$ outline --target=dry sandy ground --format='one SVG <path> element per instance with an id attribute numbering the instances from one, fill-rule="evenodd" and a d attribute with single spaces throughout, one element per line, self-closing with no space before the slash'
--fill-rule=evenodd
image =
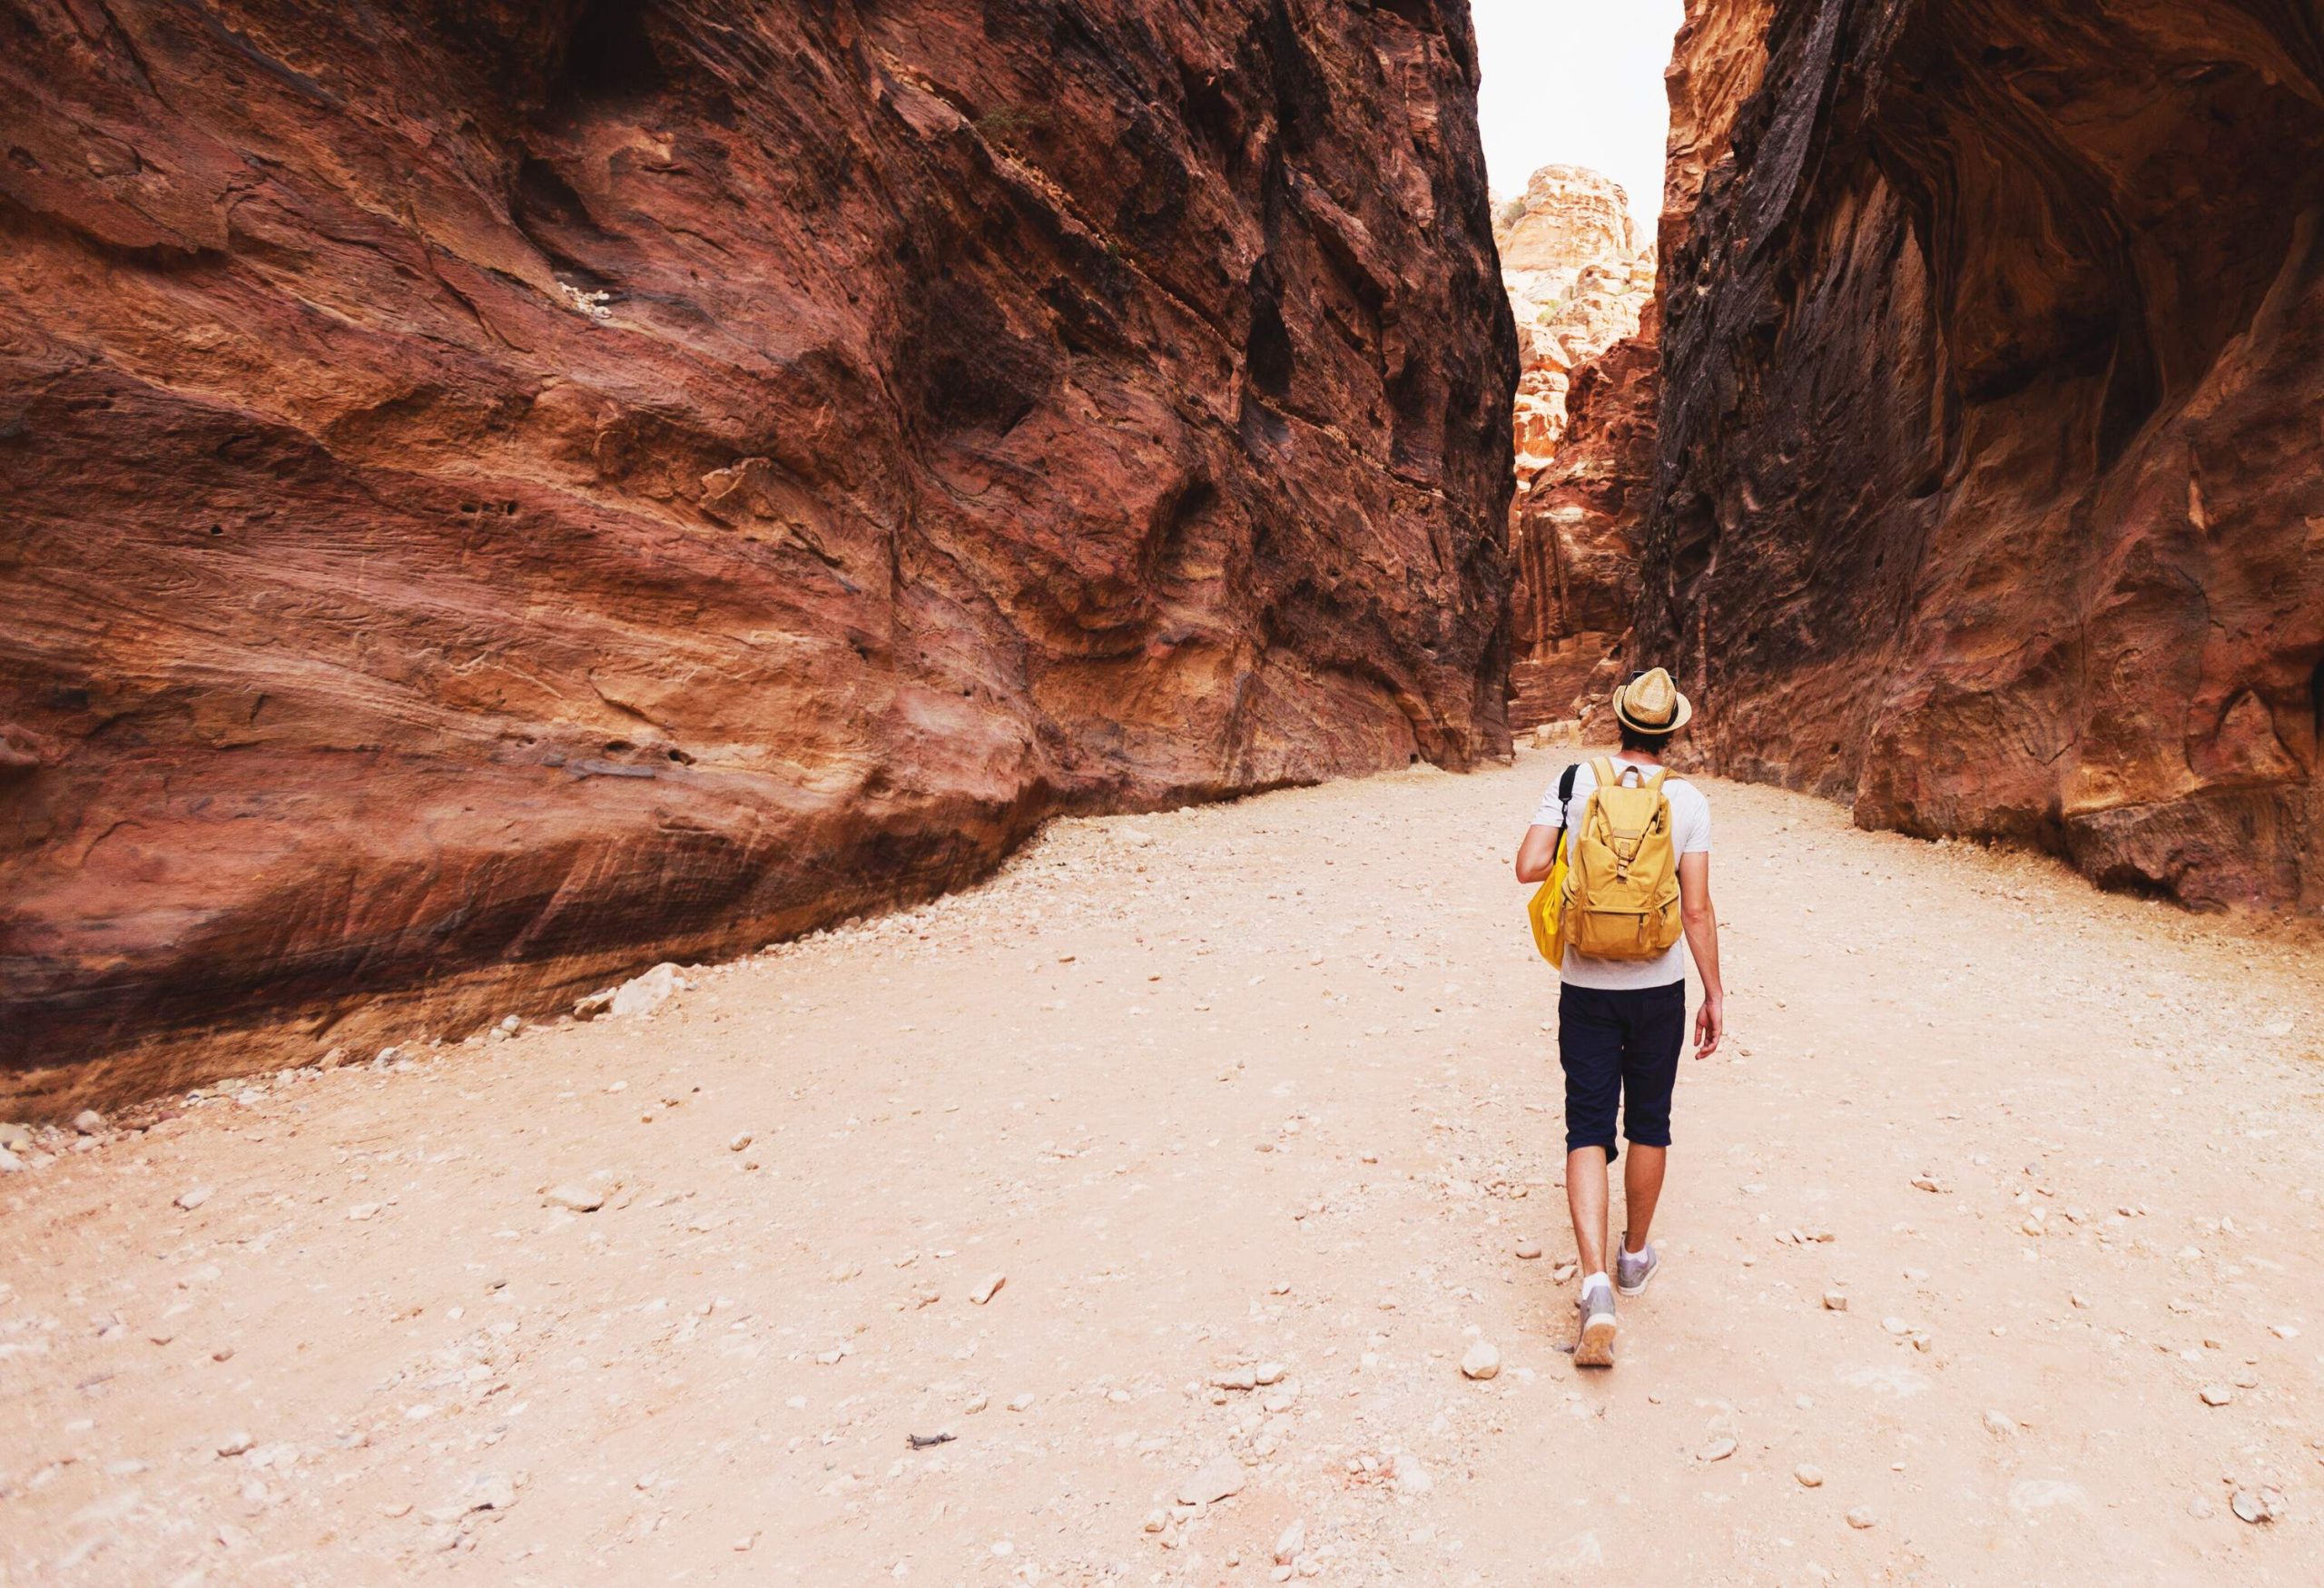
<path id="1" fill-rule="evenodd" d="M 1600 1375 L 1571 1367 L 1551 976 L 1531 956 L 1505 862 L 1557 756 L 1466 779 L 1422 771 L 1156 817 L 1060 823 L 986 888 L 694 977 L 658 1013 L 421 1052 L 418 1063 L 254 1080 L 0 1183 L 0 1573 L 9 1583 L 1264 1583 L 1290 1573 L 1327 1583 L 2316 1583 L 2324 1550 L 2323 983 L 2316 951 L 2091 890 L 2043 862 L 1856 833 L 1834 807 L 1764 790 L 1713 784 L 1733 1045 L 1681 1073 L 1663 1276 L 1624 1312 L 1620 1365 Z M 2279 1520 L 2238 1521 L 2232 1494 L 2281 1491 Z M 1485 1384 L 1456 1367 L 1480 1335 L 1504 1364 Z M 605 1194 L 586 1214 L 549 1205 L 565 1184 Z M 1176 1504 L 1202 1474 L 1217 1503 Z"/>

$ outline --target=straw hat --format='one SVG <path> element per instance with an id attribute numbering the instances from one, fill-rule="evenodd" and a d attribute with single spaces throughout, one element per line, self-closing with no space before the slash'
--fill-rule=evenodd
<path id="1" fill-rule="evenodd" d="M 1678 691 L 1669 672 L 1659 666 L 1613 690 L 1612 707 L 1618 719 L 1634 729 L 1648 734 L 1672 733 L 1684 726 L 1691 716 L 1692 707 L 1688 698 Z"/>

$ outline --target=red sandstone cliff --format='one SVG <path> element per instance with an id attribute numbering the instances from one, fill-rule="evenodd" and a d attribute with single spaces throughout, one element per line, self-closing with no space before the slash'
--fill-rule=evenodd
<path id="1" fill-rule="evenodd" d="M 1518 490 L 1511 508 L 1511 723 L 1520 728 L 1578 715 L 1613 682 L 1625 651 L 1636 590 L 1636 548 L 1653 459 L 1654 382 L 1658 366 L 1650 310 L 1655 286 L 1655 263 L 1639 252 L 1625 192 L 1610 180 L 1584 167 L 1550 166 L 1534 173 L 1525 193 L 1496 212 L 1495 237 L 1520 337 L 1521 373 L 1512 424 Z"/>
<path id="2" fill-rule="evenodd" d="M 2324 718 L 2324 9 L 2310 2 L 2162 6 L 2119 0 L 1935 5 L 1915 0 L 1696 0 L 1672 74 L 1675 225 L 1666 220 L 1664 399 L 1640 646 L 1680 666 L 1705 706 L 1698 738 L 1718 768 L 1847 799 L 1865 824 L 2009 837 L 2050 846 L 2105 883 L 2168 892 L 2200 906 L 2324 904 L 2324 803 L 2315 774 Z"/>
<path id="3" fill-rule="evenodd" d="M 71 1096 L 155 1090 L 279 1053 L 453 1029 L 595 984 L 654 957 L 724 952 L 972 877 L 1051 810 L 1163 804 L 1430 759 L 1455 766 L 1505 747 L 1500 616 L 1513 345 L 1493 268 L 1464 7 L 1230 0 L 1206 8 L 983 0 L 743 6 L 707 0 L 340 8 L 249 0 L 197 7 L 5 0 L 0 277 L 0 1089 L 53 1109 Z"/>

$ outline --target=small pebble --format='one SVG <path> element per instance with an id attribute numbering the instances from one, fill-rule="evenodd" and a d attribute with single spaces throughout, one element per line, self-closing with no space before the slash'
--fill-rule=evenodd
<path id="1" fill-rule="evenodd" d="M 1238 1460 L 1222 1455 L 1185 1481 L 1180 1486 L 1177 1496 L 1183 1505 L 1206 1505 L 1240 1493 L 1246 1481 L 1246 1472 Z"/>
<path id="2" fill-rule="evenodd" d="M 1810 1464 L 1802 1464 L 1795 1468 L 1795 1477 L 1801 1486 L 1808 1488 L 1820 1487 L 1824 1482 L 1824 1475 L 1819 1468 Z"/>
<path id="3" fill-rule="evenodd" d="M 2231 1497 L 2230 1507 L 2237 1517 L 2249 1524 L 2273 1523 L 2282 1513 L 2286 1498 L 2280 1491 L 2272 1487 L 2264 1487 L 2256 1491 L 2238 1488 Z"/>
<path id="4" fill-rule="evenodd" d="M 1859 1506 L 1847 1511 L 1845 1518 L 1848 1526 L 1859 1530 L 1870 1529 L 1876 1524 L 1877 1517 L 1869 1507 Z"/>

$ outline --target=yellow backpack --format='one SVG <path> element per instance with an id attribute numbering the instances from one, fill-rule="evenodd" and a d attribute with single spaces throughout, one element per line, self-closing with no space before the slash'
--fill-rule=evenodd
<path id="1" fill-rule="evenodd" d="M 1659 767 L 1636 785 L 1624 785 L 1611 760 L 1600 756 L 1590 763 L 1596 785 L 1576 829 L 1566 834 L 1561 855 L 1565 866 L 1560 926 L 1561 942 L 1585 956 L 1620 961 L 1656 959 L 1677 942 L 1682 931 L 1671 807 L 1663 788 L 1668 771 Z"/>

